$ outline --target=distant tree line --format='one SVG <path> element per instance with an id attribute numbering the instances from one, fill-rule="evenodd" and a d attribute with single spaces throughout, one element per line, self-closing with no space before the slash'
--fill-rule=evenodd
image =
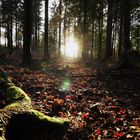
<path id="1" fill-rule="evenodd" d="M 48 16 L 49 6 L 49 0 L 0 0 L 0 44 L 1 46 L 2 33 L 2 29 L 4 30 L 5 46 L 9 48 L 9 53 L 12 53 L 13 47 L 18 48 L 23 45 L 23 61 L 31 61 L 31 54 L 30 49 L 37 51 L 40 46 L 44 47 L 44 59 L 49 60 L 51 56 L 57 54 L 60 58 L 61 54 L 61 47 L 66 45 L 66 40 L 72 32 L 77 40 L 79 40 L 81 58 L 84 60 L 90 59 L 94 59 L 107 61 L 110 60 L 119 59 L 122 53 L 126 53 L 132 50 L 140 51 L 140 0 L 75 0 L 59 0 L 54 2 L 51 8 L 51 16 L 50 20 Z M 40 31 L 42 26 L 42 18 L 45 18 L 44 29 L 43 33 Z M 42 5 L 43 3 L 45 8 L 44 13 L 45 17 L 41 16 Z M 13 46 L 13 39 L 15 43 Z"/>
<path id="2" fill-rule="evenodd" d="M 61 42 L 63 39 L 63 44 L 65 44 L 65 40 L 66 34 L 69 34 L 70 30 L 73 29 L 73 32 L 78 39 L 81 43 L 81 56 L 85 61 L 85 59 L 94 58 L 102 60 L 118 59 L 122 53 L 127 52 L 133 50 L 140 51 L 140 18 L 139 20 L 140 14 L 140 1 L 136 0 L 130 1 L 132 0 L 91 0 L 93 1 L 87 0 L 59 0 L 59 4 L 57 7 L 55 3 L 52 9 L 53 15 L 50 21 L 51 29 L 51 35 L 56 42 L 59 42 L 59 38 L 56 38 L 56 33 L 61 34 L 59 33 L 60 25 L 60 20 L 63 31 L 61 38 Z M 59 12 L 60 10 L 61 8 L 61 12 Z M 55 43 L 58 44 L 60 43 Z"/>

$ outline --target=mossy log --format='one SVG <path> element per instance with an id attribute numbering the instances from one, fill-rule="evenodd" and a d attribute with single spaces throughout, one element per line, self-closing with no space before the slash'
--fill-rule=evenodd
<path id="1" fill-rule="evenodd" d="M 2 69 L 0 69 L 1 75 L 0 74 L 1 88 L 2 92 L 3 90 L 5 101 L 8 103 L 4 108 L 0 109 L 0 140 L 57 140 L 61 139 L 62 140 L 62 137 L 70 122 L 70 120 L 63 118 L 50 117 L 45 115 L 42 113 L 36 110 L 34 110 L 31 104 L 31 100 L 29 96 L 20 88 L 14 85 L 10 80 L 6 74 Z"/>

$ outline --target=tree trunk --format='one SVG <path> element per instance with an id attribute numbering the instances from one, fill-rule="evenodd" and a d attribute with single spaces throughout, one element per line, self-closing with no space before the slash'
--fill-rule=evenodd
<path id="1" fill-rule="evenodd" d="M 95 22 L 94 24 L 94 19 L 93 17 L 92 26 L 92 36 L 91 45 L 92 43 L 91 50 L 91 60 L 93 58 L 93 54 L 94 44 L 94 26 Z"/>
<path id="2" fill-rule="evenodd" d="M 49 51 L 48 38 L 48 8 L 49 0 L 45 0 L 45 28 L 44 41 L 44 57 L 47 61 L 49 58 Z"/>
<path id="3" fill-rule="evenodd" d="M 87 0 L 84 0 L 83 3 L 83 38 L 82 51 L 82 59 L 85 60 L 87 56 L 87 48 L 86 43 L 87 29 Z"/>
<path id="4" fill-rule="evenodd" d="M 124 32 L 123 30 L 124 42 L 123 46 L 124 48 L 124 52 L 126 52 L 130 50 L 131 50 L 130 35 L 130 0 L 124 0 Z"/>
<path id="5" fill-rule="evenodd" d="M 37 45 L 39 49 L 40 43 L 40 28 L 38 23 L 37 30 Z"/>
<path id="6" fill-rule="evenodd" d="M 38 46 L 38 23 L 36 21 L 35 26 L 35 45 L 34 43 L 35 47 L 34 45 L 35 48 L 35 52 L 37 50 Z"/>
<path id="7" fill-rule="evenodd" d="M 2 36 L 1 27 L 2 23 L 1 25 L 1 15 L 0 18 L 0 48 L 2 46 L 1 37 Z"/>
<path id="8" fill-rule="evenodd" d="M 103 26 L 103 4 L 101 1 L 100 5 L 100 9 L 99 20 L 99 39 L 98 48 L 98 52 L 97 56 L 99 60 L 101 59 L 102 55 L 102 42 L 103 28 L 102 30 Z"/>
<path id="9" fill-rule="evenodd" d="M 59 3 L 59 39 L 58 46 L 59 44 L 58 49 L 58 55 L 61 56 L 61 21 L 62 7 L 62 0 L 60 0 Z"/>
<path id="10" fill-rule="evenodd" d="M 12 54 L 13 50 L 13 14 L 11 12 L 10 19 L 10 50 L 9 54 Z"/>
<path id="11" fill-rule="evenodd" d="M 64 54 L 66 57 L 66 28 L 67 16 L 67 12 L 68 0 L 66 0 L 65 5 L 64 18 L 64 34 L 63 32 L 64 36 Z"/>
<path id="12" fill-rule="evenodd" d="M 15 47 L 18 48 L 19 48 L 18 39 L 18 26 L 17 15 L 17 11 L 16 9 L 16 14 L 15 19 L 16 17 L 15 22 Z"/>
<path id="13" fill-rule="evenodd" d="M 9 46 L 7 45 L 8 41 L 7 42 L 8 38 L 8 30 L 9 29 L 5 29 L 4 35 L 5 41 L 5 47 Z M 8 24 L 7 27 L 8 28 Z"/>
<path id="14" fill-rule="evenodd" d="M 22 62 L 23 64 L 27 64 L 27 65 L 31 63 L 31 54 L 30 50 L 31 40 L 32 24 L 32 9 L 31 11 L 32 7 L 32 0 L 24 0 L 24 20 L 23 35 L 23 53 Z"/>
<path id="15" fill-rule="evenodd" d="M 112 55 L 112 47 L 111 46 L 112 42 L 111 44 L 112 32 L 112 26 L 113 12 L 113 1 L 112 0 L 108 0 L 108 6 L 107 21 L 107 27 L 106 36 L 106 40 L 105 55 L 105 60 L 111 59 Z"/>
<path id="16" fill-rule="evenodd" d="M 137 34 L 136 32 L 137 35 L 136 42 L 136 46 L 138 53 L 140 50 L 140 46 L 139 48 L 140 44 L 140 25 L 137 25 L 137 30 L 136 28 L 137 32 L 136 30 Z"/>
<path id="17" fill-rule="evenodd" d="M 118 58 L 120 58 L 122 50 L 122 46 L 123 32 L 123 4 L 121 4 L 120 15 L 120 23 L 119 36 L 119 40 L 118 53 Z"/>
<path id="18" fill-rule="evenodd" d="M 6 32 L 7 36 L 7 45 L 9 51 L 10 49 L 10 25 L 11 24 L 7 23 L 7 34 Z"/>
<path id="19" fill-rule="evenodd" d="M 18 18 L 17 20 L 18 15 L 17 12 L 18 12 L 16 8 L 15 13 L 15 48 L 16 48 L 20 47 L 18 45 Z M 19 1 L 15 0 L 16 6 L 17 8 L 18 6 L 18 2 Z"/>
<path id="20" fill-rule="evenodd" d="M 93 57 L 93 50 L 95 47 L 94 43 L 95 45 L 94 40 L 95 42 L 95 17 L 96 13 L 95 9 L 96 7 L 96 3 L 94 1 L 93 5 L 92 18 L 92 34 L 91 32 L 92 36 L 92 38 L 91 42 L 92 40 L 91 45 L 92 43 L 91 50 L 91 60 Z"/>

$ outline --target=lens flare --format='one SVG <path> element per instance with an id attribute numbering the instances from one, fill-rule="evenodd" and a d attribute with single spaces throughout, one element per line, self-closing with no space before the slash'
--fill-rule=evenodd
<path id="1" fill-rule="evenodd" d="M 62 91 L 66 91 L 69 90 L 71 83 L 71 81 L 67 79 L 63 81 L 60 87 L 61 92 Z"/>

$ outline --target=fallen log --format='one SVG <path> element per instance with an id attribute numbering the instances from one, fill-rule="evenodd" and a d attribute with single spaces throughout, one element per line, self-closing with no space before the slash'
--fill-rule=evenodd
<path id="1" fill-rule="evenodd" d="M 57 140 L 61 139 L 62 140 L 62 137 L 65 131 L 70 123 L 70 120 L 63 118 L 50 117 L 36 110 L 34 110 L 32 106 L 30 97 L 20 88 L 13 84 L 11 80 L 8 77 L 4 70 L 0 69 L 0 89 L 4 95 L 3 95 L 5 100 L 7 104 L 4 108 L 0 109 L 0 140 L 46 140 L 44 139 L 53 140 Z M 1 94 L 0 97 L 1 99 Z"/>

